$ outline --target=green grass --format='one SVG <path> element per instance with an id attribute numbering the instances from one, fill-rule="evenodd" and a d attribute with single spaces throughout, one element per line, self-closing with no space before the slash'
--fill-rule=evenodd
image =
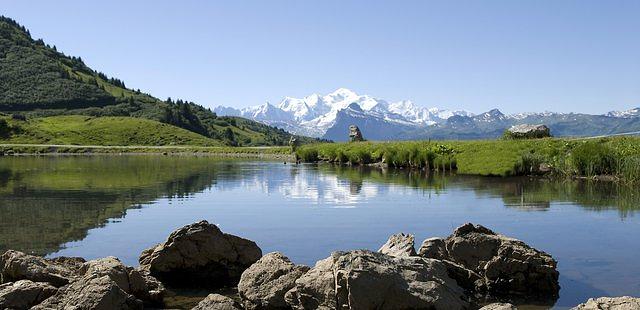
<path id="1" fill-rule="evenodd" d="M 71 115 L 73 116 L 59 116 L 31 119 L 27 121 L 8 120 L 10 130 L 0 142 L 7 144 L 54 144 L 77 145 L 98 145 L 102 146 L 117 145 L 125 146 L 132 145 L 153 145 L 157 146 L 174 145 L 220 146 L 222 143 L 187 130 L 167 124 L 145 119 L 126 117 L 94 117 Z"/>
<path id="2" fill-rule="evenodd" d="M 590 140 L 575 140 L 551 138 L 528 140 L 496 140 L 450 141 L 362 142 L 351 143 L 313 144 L 300 147 L 296 153 L 301 160 L 309 162 L 318 161 L 364 165 L 375 163 L 383 163 L 395 167 L 408 167 L 444 170 L 457 169 L 458 174 L 468 174 L 494 176 L 526 175 L 538 173 L 541 163 L 549 166 L 555 174 L 570 176 L 612 175 L 630 181 L 640 181 L 640 137 L 616 137 Z"/>

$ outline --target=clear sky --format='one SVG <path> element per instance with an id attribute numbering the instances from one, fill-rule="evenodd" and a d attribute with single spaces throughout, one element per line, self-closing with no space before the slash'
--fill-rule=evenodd
<path id="1" fill-rule="evenodd" d="M 325 94 L 341 87 L 388 100 L 409 99 L 422 106 L 465 109 L 478 113 L 496 107 L 506 112 L 545 111 L 601 113 L 640 106 L 640 1 L 536 0 L 474 1 L 292 1 L 194 1 L 49 1 L 0 0 L 0 13 L 16 20 L 30 29 L 32 34 L 69 55 L 80 56 L 93 68 L 124 80 L 129 87 L 138 88 L 160 98 L 183 98 L 210 107 L 221 105 L 240 107 L 270 102 L 277 103 L 285 96 L 301 97 L 313 93 Z"/>

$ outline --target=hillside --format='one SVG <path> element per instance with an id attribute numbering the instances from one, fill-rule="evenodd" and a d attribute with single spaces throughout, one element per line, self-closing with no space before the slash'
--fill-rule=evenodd
<path id="1" fill-rule="evenodd" d="M 139 91 L 127 88 L 124 82 L 116 78 L 109 78 L 104 74 L 88 67 L 80 57 L 70 57 L 58 51 L 55 46 L 48 46 L 42 39 L 34 40 L 27 29 L 10 18 L 0 16 L 0 112 L 23 115 L 30 119 L 41 117 L 61 115 L 83 115 L 96 117 L 113 116 L 124 116 L 147 119 L 173 125 L 221 142 L 227 145 L 249 146 L 272 145 L 286 145 L 292 135 L 283 130 L 237 117 L 219 117 L 209 109 L 188 101 L 167 99 L 163 101 Z M 307 142 L 313 139 L 298 137 L 298 141 Z"/>
<path id="2" fill-rule="evenodd" d="M 108 146 L 119 145 L 188 145 L 211 146 L 221 146 L 223 143 L 175 126 L 150 120 L 130 117 L 95 117 L 75 115 L 59 116 L 36 118 L 25 121 L 0 118 L 0 133 L 3 143 L 30 144 L 94 145 Z M 7 127 L 2 125 L 6 119 Z"/>

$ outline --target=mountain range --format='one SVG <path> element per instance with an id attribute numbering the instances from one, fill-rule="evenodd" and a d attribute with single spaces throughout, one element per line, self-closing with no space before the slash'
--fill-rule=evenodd
<path id="1" fill-rule="evenodd" d="M 449 110 L 421 107 L 408 100 L 392 102 L 366 95 L 360 95 L 344 87 L 325 95 L 312 94 L 303 98 L 286 97 L 276 105 L 270 103 L 239 109 L 221 106 L 215 107 L 214 112 L 219 115 L 240 116 L 280 128 L 296 134 L 322 138 L 337 141 L 347 141 L 348 126 L 357 125 L 367 139 L 374 140 L 454 139 L 471 139 L 494 138 L 501 136 L 508 127 L 519 124 L 544 124 L 550 127 L 554 136 L 587 136 L 613 134 L 640 130 L 640 108 L 631 109 L 626 111 L 614 111 L 601 115 L 595 115 L 579 113 L 556 113 L 552 112 L 505 114 L 496 108 L 478 115 L 465 110 Z"/>

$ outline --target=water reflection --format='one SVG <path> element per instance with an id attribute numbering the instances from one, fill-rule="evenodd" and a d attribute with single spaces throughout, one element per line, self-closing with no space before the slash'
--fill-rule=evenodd
<path id="1" fill-rule="evenodd" d="M 483 224 L 497 231 L 520 239 L 553 255 L 559 262 L 562 289 L 556 306 L 571 306 L 592 296 L 635 294 L 640 291 L 640 265 L 635 262 L 640 253 L 640 242 L 634 236 L 640 235 L 640 222 L 632 216 L 640 207 L 640 194 L 636 188 L 603 182 L 558 181 L 533 178 L 491 178 L 432 174 L 416 171 L 340 167 L 325 165 L 286 165 L 276 162 L 233 161 L 190 157 L 137 156 L 94 156 L 90 157 L 0 157 L 0 251 L 10 248 L 40 254 L 76 256 L 92 258 L 114 255 L 134 266 L 142 250 L 162 240 L 177 227 L 202 219 L 222 225 L 223 230 L 255 240 L 265 252 L 278 250 L 287 254 L 294 262 L 312 264 L 334 250 L 360 248 L 377 249 L 390 234 L 402 231 L 414 233 L 417 241 L 434 236 L 447 236 L 456 226 L 469 221 Z"/>

